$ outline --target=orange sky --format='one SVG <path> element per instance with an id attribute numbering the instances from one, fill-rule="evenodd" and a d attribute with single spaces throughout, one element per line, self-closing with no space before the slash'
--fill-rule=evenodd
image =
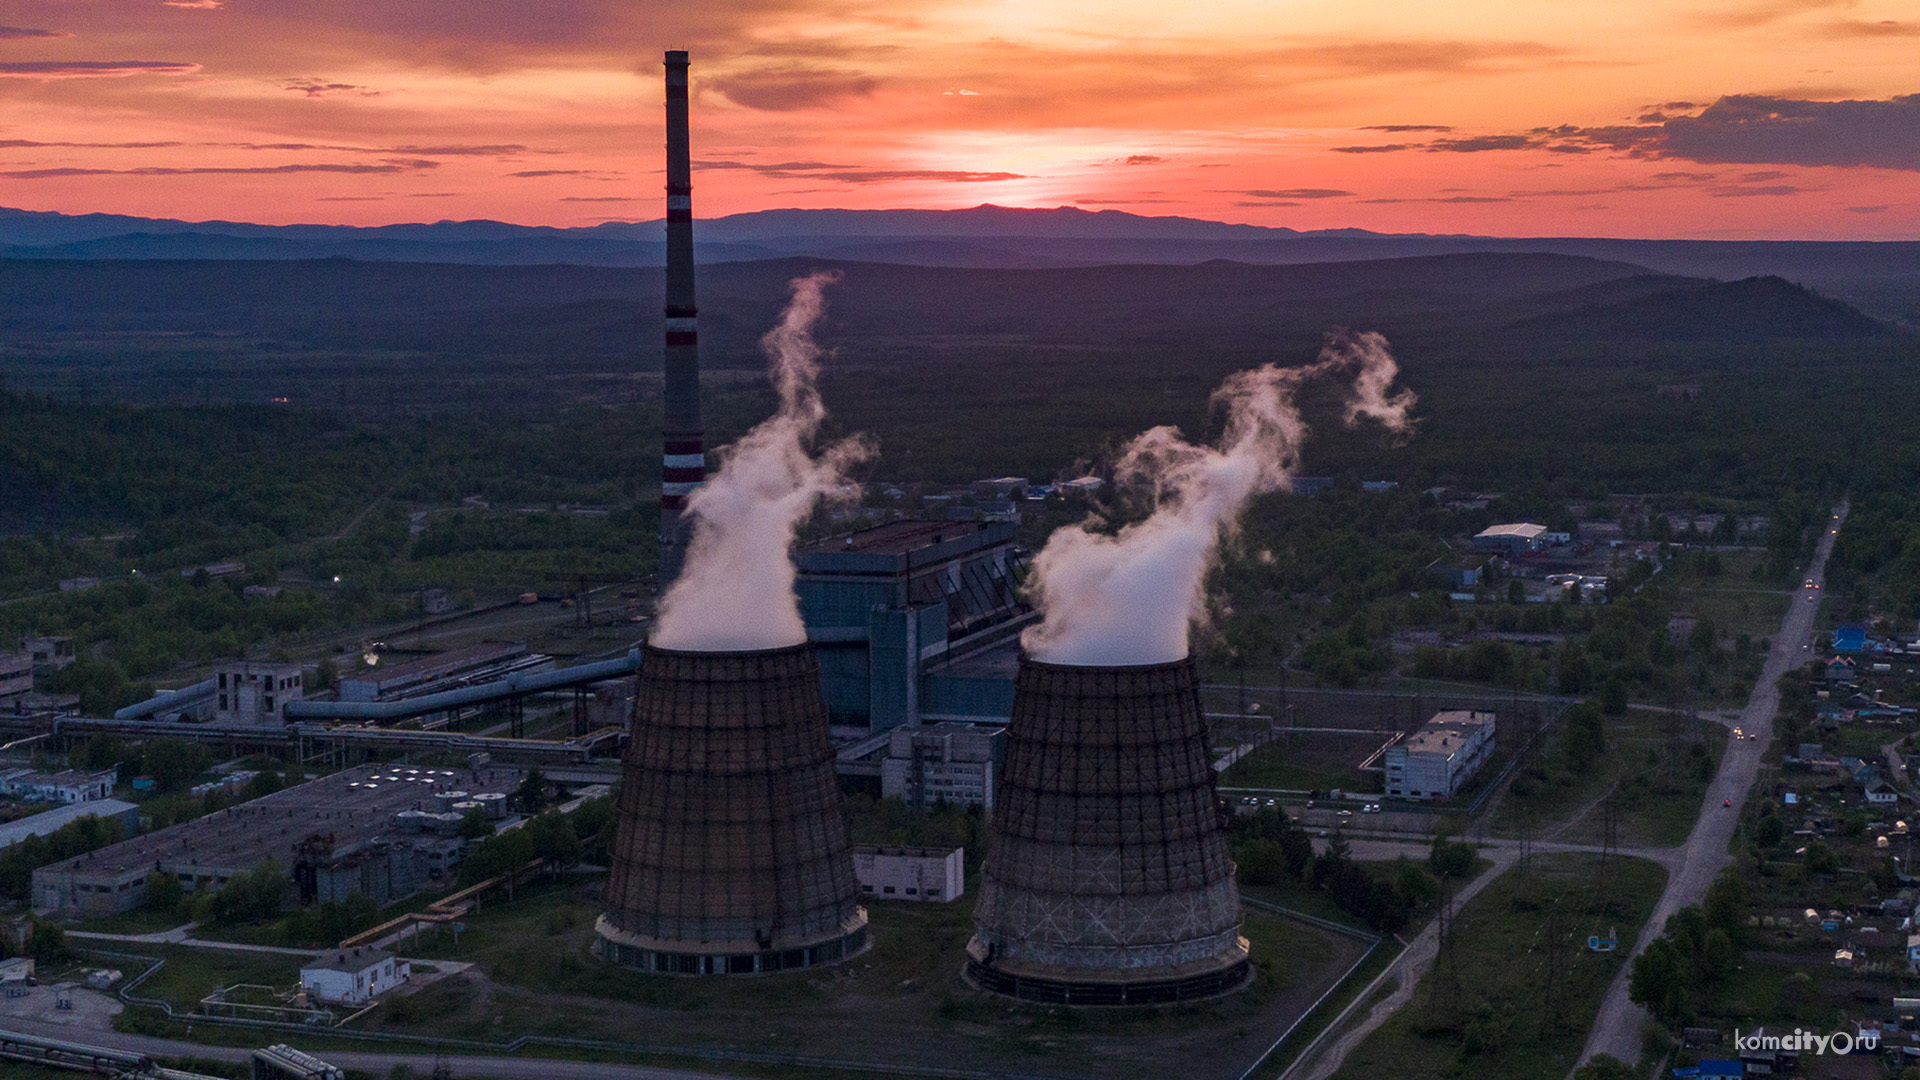
<path id="1" fill-rule="evenodd" d="M 661 216 L 661 50 L 693 52 L 696 216 L 778 207 L 1078 206 L 1287 226 L 1485 234 L 1920 239 L 1920 5 L 1913 0 L 1463 0 L 1447 4 L 1358 0 L 1211 0 L 1210 4 L 1111 0 L 706 0 L 700 3 L 625 0 L 0 0 L 0 206 L 258 221 L 366 224 L 472 217 L 564 226 Z"/>

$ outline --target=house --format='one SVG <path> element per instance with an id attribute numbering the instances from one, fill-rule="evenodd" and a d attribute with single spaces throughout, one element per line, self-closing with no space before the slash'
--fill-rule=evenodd
<path id="1" fill-rule="evenodd" d="M 1826 668 L 1826 679 L 1831 683 L 1850 683 L 1854 681 L 1857 670 L 1856 662 L 1849 657 L 1834 656 L 1829 661 Z"/>
<path id="2" fill-rule="evenodd" d="M 50 774 L 21 769 L 9 770 L 0 774 L 0 794 L 10 795 L 27 801 L 63 804 L 76 804 L 108 798 L 119 777 L 116 767 L 98 771 L 70 770 Z"/>
<path id="3" fill-rule="evenodd" d="M 1877 779 L 1865 787 L 1865 798 L 1868 803 L 1878 805 L 1889 805 L 1897 803 L 1899 794 L 1884 780 Z"/>
<path id="4" fill-rule="evenodd" d="M 1920 973 L 1920 933 L 1910 933 L 1907 938 L 1906 950 L 1910 969 L 1916 973 Z"/>
<path id="5" fill-rule="evenodd" d="M 1672 1075 L 1683 1080 L 1735 1080 L 1745 1075 L 1745 1065 L 1742 1060 L 1702 1060 L 1697 1066 L 1687 1067 L 1678 1067 L 1672 1070 Z"/>
<path id="6" fill-rule="evenodd" d="M 357 1004 L 364 1003 L 410 978 L 410 964 L 404 960 L 397 960 L 392 954 L 367 946 L 329 951 L 302 968 L 300 974 L 302 988 L 314 997 L 323 1001 Z"/>
<path id="7" fill-rule="evenodd" d="M 71 636 L 35 636 L 22 639 L 20 650 L 30 656 L 37 674 L 45 674 L 71 665 L 77 660 Z"/>
<path id="8" fill-rule="evenodd" d="M 1433 801 L 1445 800 L 1455 794 L 1490 757 L 1494 747 L 1495 714 L 1489 712 L 1447 711 L 1438 713 L 1422 727 L 1383 752 L 1382 762 L 1386 777 L 1385 786 L 1387 797 Z"/>

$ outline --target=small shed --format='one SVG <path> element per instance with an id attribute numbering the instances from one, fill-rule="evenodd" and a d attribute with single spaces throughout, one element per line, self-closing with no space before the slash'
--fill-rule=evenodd
<path id="1" fill-rule="evenodd" d="M 301 986 L 319 1000 L 361 1004 L 410 979 L 410 965 L 387 952 L 367 946 L 327 951 L 301 969 Z"/>

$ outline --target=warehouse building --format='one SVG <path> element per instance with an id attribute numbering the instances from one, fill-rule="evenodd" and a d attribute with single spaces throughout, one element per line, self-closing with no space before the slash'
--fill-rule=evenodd
<path id="1" fill-rule="evenodd" d="M 121 837 L 130 837 L 139 831 L 139 808 L 134 804 L 112 799 L 99 799 L 80 804 L 69 804 L 0 825 L 0 851 L 9 848 L 31 836 L 46 836 L 84 817 L 96 817 L 116 825 Z"/>
<path id="2" fill-rule="evenodd" d="M 1483 767 L 1495 748 L 1495 714 L 1489 712 L 1449 711 L 1439 713 L 1415 732 L 1383 752 L 1382 761 L 1386 776 L 1386 795 L 1391 798 L 1434 801 L 1450 798 Z"/>
<path id="3" fill-rule="evenodd" d="M 523 779 L 520 768 L 493 765 L 457 770 L 367 764 L 277 792 L 271 795 L 41 868 L 33 873 L 31 898 L 36 910 L 65 914 L 107 915 L 132 910 L 144 902 L 147 877 L 157 871 L 174 875 L 189 892 L 218 887 L 271 859 L 288 872 L 303 902 L 361 891 L 381 902 L 402 897 L 458 864 L 447 859 L 459 842 L 448 844 L 464 815 L 452 806 L 514 791 Z"/>
<path id="4" fill-rule="evenodd" d="M 884 899 L 946 903 L 958 898 L 964 893 L 964 849 L 956 847 L 950 850 L 862 845 L 852 848 L 855 876 L 864 897 Z"/>
<path id="5" fill-rule="evenodd" d="M 1488 551 L 1510 556 L 1516 556 L 1542 549 L 1548 544 L 1548 529 L 1543 525 L 1528 523 L 1510 523 L 1491 526 L 1472 537 L 1475 550 Z"/>

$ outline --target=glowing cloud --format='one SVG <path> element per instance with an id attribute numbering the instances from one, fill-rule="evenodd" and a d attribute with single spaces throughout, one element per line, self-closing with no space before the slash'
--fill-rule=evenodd
<path id="1" fill-rule="evenodd" d="M 1056 530 L 1035 560 L 1031 594 L 1044 619 L 1021 636 L 1030 655 L 1044 662 L 1085 666 L 1114 666 L 1171 662 L 1188 655 L 1190 626 L 1205 622 L 1204 579 L 1215 560 L 1220 539 L 1237 529 L 1240 513 L 1253 495 L 1286 489 L 1308 431 L 1293 398 L 1307 378 L 1334 374 L 1350 379 L 1343 419 L 1350 427 L 1366 416 L 1401 435 L 1412 430 L 1407 413 L 1416 400 L 1412 391 L 1388 392 L 1399 370 L 1381 334 L 1339 334 L 1331 338 L 1316 363 L 1296 369 L 1269 365 L 1231 375 L 1213 395 L 1213 404 L 1227 408 L 1228 420 L 1219 448 L 1194 445 L 1171 426 L 1153 428 L 1130 441 L 1116 471 L 1116 480 L 1151 484 L 1157 506 L 1150 516 L 1109 536 L 1079 524 Z"/>

